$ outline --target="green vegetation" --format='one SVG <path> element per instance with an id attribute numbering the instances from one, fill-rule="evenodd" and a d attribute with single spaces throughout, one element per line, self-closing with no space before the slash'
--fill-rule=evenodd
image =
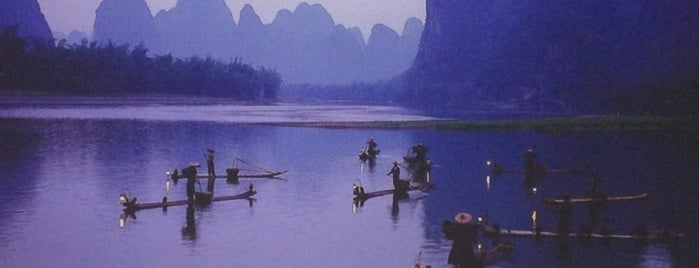
<path id="1" fill-rule="evenodd" d="M 302 127 L 349 128 L 400 129 L 430 129 L 448 131 L 500 131 L 531 130 L 543 132 L 556 133 L 570 131 L 629 130 L 692 130 L 697 128 L 696 124 L 689 120 L 667 117 L 631 116 L 576 116 L 574 117 L 564 117 L 529 119 L 472 121 L 458 120 L 399 121 L 350 122 L 309 122 L 275 123 L 275 125 Z"/>
<path id="2" fill-rule="evenodd" d="M 204 59 L 195 57 L 184 60 L 167 55 L 151 57 L 147 55 L 148 50 L 141 45 L 129 49 L 128 45 L 117 45 L 110 43 L 103 45 L 94 42 L 68 45 L 64 39 L 56 45 L 27 40 L 17 36 L 17 27 L 8 27 L 0 32 L 0 93 L 70 94 L 85 95 L 146 94 L 163 94 L 230 98 L 249 101 L 275 99 L 281 83 L 281 76 L 275 71 L 262 68 L 257 69 L 236 60 L 229 63 L 222 63 L 209 58 Z"/>

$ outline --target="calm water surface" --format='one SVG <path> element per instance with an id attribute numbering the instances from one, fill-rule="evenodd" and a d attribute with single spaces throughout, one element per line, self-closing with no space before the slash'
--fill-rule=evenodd
<path id="1" fill-rule="evenodd" d="M 507 132 L 445 132 L 422 130 L 395 131 L 375 130 L 341 130 L 251 125 L 230 118 L 236 115 L 258 111 L 237 112 L 233 107 L 220 108 L 180 105 L 163 109 L 142 104 L 125 107 L 58 107 L 14 106 L 0 110 L 0 217 L 0 267 L 174 267 L 191 266 L 214 267 L 411 267 L 420 253 L 422 263 L 445 268 L 451 243 L 440 232 L 441 223 L 463 210 L 511 229 L 531 229 L 531 211 L 537 211 L 538 220 L 545 230 L 554 230 L 557 217 L 555 208 L 542 205 L 541 200 L 568 190 L 573 196 L 582 196 L 590 174 L 550 175 L 537 183 L 537 194 L 533 194 L 517 173 L 491 178 L 487 189 L 485 160 L 495 160 L 508 168 L 521 168 L 521 153 L 529 147 L 537 150 L 540 161 L 553 168 L 597 169 L 602 178 L 602 187 L 613 195 L 649 192 L 645 200 L 610 204 L 599 218 L 616 233 L 630 233 L 647 226 L 696 235 L 695 227 L 699 224 L 699 193 L 695 173 L 699 144 L 694 132 L 580 132 L 548 134 L 527 131 Z M 565 251 L 552 239 L 503 238 L 518 245 L 511 257 L 495 265 L 499 267 L 694 267 L 699 260 L 696 241 L 657 243 L 618 240 L 583 242 L 572 240 Z M 186 206 L 140 211 L 120 228 L 121 207 L 117 196 L 124 191 L 144 202 L 158 202 L 165 193 L 166 171 L 194 161 L 204 162 L 205 148 L 215 148 L 218 174 L 238 157 L 255 166 L 271 170 L 288 170 L 281 180 L 244 180 L 238 185 L 217 181 L 216 195 L 242 193 L 252 182 L 258 191 L 254 201 L 227 201 L 196 208 L 188 221 Z M 395 201 L 389 196 L 370 199 L 361 207 L 352 207 L 351 184 L 360 181 L 367 191 L 391 189 L 391 180 L 385 175 L 394 160 L 399 160 L 418 141 L 427 145 L 435 165 L 431 176 L 438 188 L 428 193 L 412 193 L 409 199 Z M 378 114 L 387 118 L 416 115 L 400 110 L 374 110 L 366 108 L 306 107 L 314 113 L 294 114 L 293 109 L 277 113 L 281 122 L 292 117 L 316 120 L 320 115 L 338 118 L 345 114 L 364 120 Z M 356 156 L 368 137 L 375 137 L 382 152 L 373 167 L 361 164 Z M 574 206 L 571 229 L 576 231 L 588 218 L 586 206 Z M 185 197 L 184 182 L 166 192 L 171 200 Z M 478 241 L 488 248 L 493 243 L 481 237 Z M 182 113 L 187 120 L 177 120 Z"/>

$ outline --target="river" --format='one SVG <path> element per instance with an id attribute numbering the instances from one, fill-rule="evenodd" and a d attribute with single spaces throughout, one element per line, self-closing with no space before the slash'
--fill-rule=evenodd
<path id="1" fill-rule="evenodd" d="M 272 106 L 175 103 L 158 104 L 116 101 L 107 104 L 12 102 L 0 107 L 0 184 L 2 188 L 0 199 L 0 267 L 174 267 L 188 266 L 219 267 L 412 267 L 416 259 L 433 267 L 446 267 L 451 243 L 441 232 L 442 222 L 463 211 L 509 229 L 531 230 L 533 211 L 544 231 L 555 231 L 558 214 L 556 207 L 542 204 L 542 199 L 559 196 L 564 190 L 574 197 L 583 196 L 593 168 L 600 174 L 602 188 L 611 195 L 649 194 L 644 200 L 611 203 L 599 212 L 599 226 L 607 226 L 614 234 L 630 234 L 649 227 L 663 231 L 685 233 L 696 238 L 699 210 L 699 188 L 696 184 L 696 165 L 699 161 L 699 138 L 692 131 L 582 131 L 550 134 L 531 131 L 489 132 L 453 132 L 426 130 L 331 129 L 252 124 L 262 123 L 330 121 L 423 120 L 434 119 L 402 108 L 373 106 L 295 105 L 289 104 Z M 502 237 L 516 246 L 510 257 L 496 263 L 495 267 L 691 267 L 699 262 L 696 240 L 664 242 L 604 239 L 587 241 L 570 240 L 563 246 L 554 238 Z M 167 192 L 165 171 L 184 167 L 193 160 L 202 163 L 201 173 L 206 173 L 203 154 L 208 147 L 216 150 L 217 173 L 221 173 L 238 158 L 243 171 L 288 170 L 280 179 L 241 179 L 240 185 L 217 181 L 215 193 L 222 196 L 244 192 L 252 183 L 258 192 L 253 201 L 241 200 L 218 202 L 189 211 L 184 207 L 138 211 L 133 217 L 123 216 L 118 194 L 127 193 L 143 202 L 158 202 L 165 194 L 172 200 L 185 198 L 185 183 L 174 184 Z M 393 161 L 398 161 L 417 143 L 427 144 L 433 164 L 431 178 L 437 187 L 432 191 L 412 193 L 408 199 L 396 200 L 387 195 L 367 200 L 361 207 L 352 204 L 352 183 L 361 183 L 368 192 L 392 188 L 391 181 L 386 175 Z M 576 174 L 551 174 L 535 182 L 536 192 L 524 183 L 522 174 L 492 175 L 485 163 L 490 159 L 507 168 L 522 168 L 522 151 L 535 148 L 540 162 L 551 168 L 577 168 L 584 171 Z M 375 138 L 381 152 L 373 166 L 359 161 L 356 155 L 369 137 Z M 570 230 L 578 230 L 592 216 L 586 205 L 573 205 Z M 492 240 L 480 235 L 479 242 L 485 249 L 493 246 Z"/>

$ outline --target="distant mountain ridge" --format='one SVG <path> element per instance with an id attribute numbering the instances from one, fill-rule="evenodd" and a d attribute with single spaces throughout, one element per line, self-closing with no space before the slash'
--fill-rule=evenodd
<path id="1" fill-rule="evenodd" d="M 326 9 L 318 4 L 301 3 L 292 11 L 284 9 L 279 11 L 271 23 L 263 24 L 252 6 L 246 4 L 241 11 L 237 25 L 224 0 L 178 0 L 175 7 L 169 10 L 160 10 L 150 21 L 144 11 L 145 0 L 103 0 L 96 14 L 94 31 L 96 40 L 104 42 L 128 43 L 133 46 L 143 43 L 155 54 L 169 54 L 183 58 L 195 56 L 227 60 L 238 58 L 247 63 L 277 70 L 286 83 L 341 84 L 387 80 L 408 69 L 417 53 L 419 37 L 422 33 L 422 22 L 415 18 L 408 20 L 402 35 L 383 25 L 375 25 L 366 45 L 358 27 L 348 28 L 336 23 Z M 125 10 L 132 10 L 130 17 L 122 14 Z M 124 36 L 127 31 L 135 34 Z M 150 28 L 151 21 L 154 27 Z"/>
<path id="2" fill-rule="evenodd" d="M 228 51 L 231 44 L 234 40 L 235 23 L 232 14 L 223 0 L 178 0 L 175 6 L 168 11 L 162 10 L 156 14 L 154 19 L 156 26 L 156 34 L 160 36 L 161 40 L 159 44 L 151 46 L 154 52 L 162 54 L 171 53 L 176 56 L 185 57 L 196 55 L 203 57 L 210 56 L 223 59 L 229 58 L 232 54 Z"/>

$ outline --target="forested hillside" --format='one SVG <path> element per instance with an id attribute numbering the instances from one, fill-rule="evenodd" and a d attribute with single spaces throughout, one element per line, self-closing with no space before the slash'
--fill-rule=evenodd
<path id="1" fill-rule="evenodd" d="M 175 58 L 170 55 L 149 57 L 147 48 L 141 46 L 115 45 L 111 42 L 100 46 L 97 42 L 76 44 L 44 42 L 19 37 L 17 27 L 8 27 L 3 29 L 0 38 L 0 91 L 7 93 L 37 93 L 90 95 L 139 94 L 173 94 L 226 97 L 242 100 L 271 100 L 276 98 L 281 79 L 276 71 L 263 68 L 254 68 L 237 60 L 225 63 L 208 58 L 193 57 L 185 59 Z"/>

